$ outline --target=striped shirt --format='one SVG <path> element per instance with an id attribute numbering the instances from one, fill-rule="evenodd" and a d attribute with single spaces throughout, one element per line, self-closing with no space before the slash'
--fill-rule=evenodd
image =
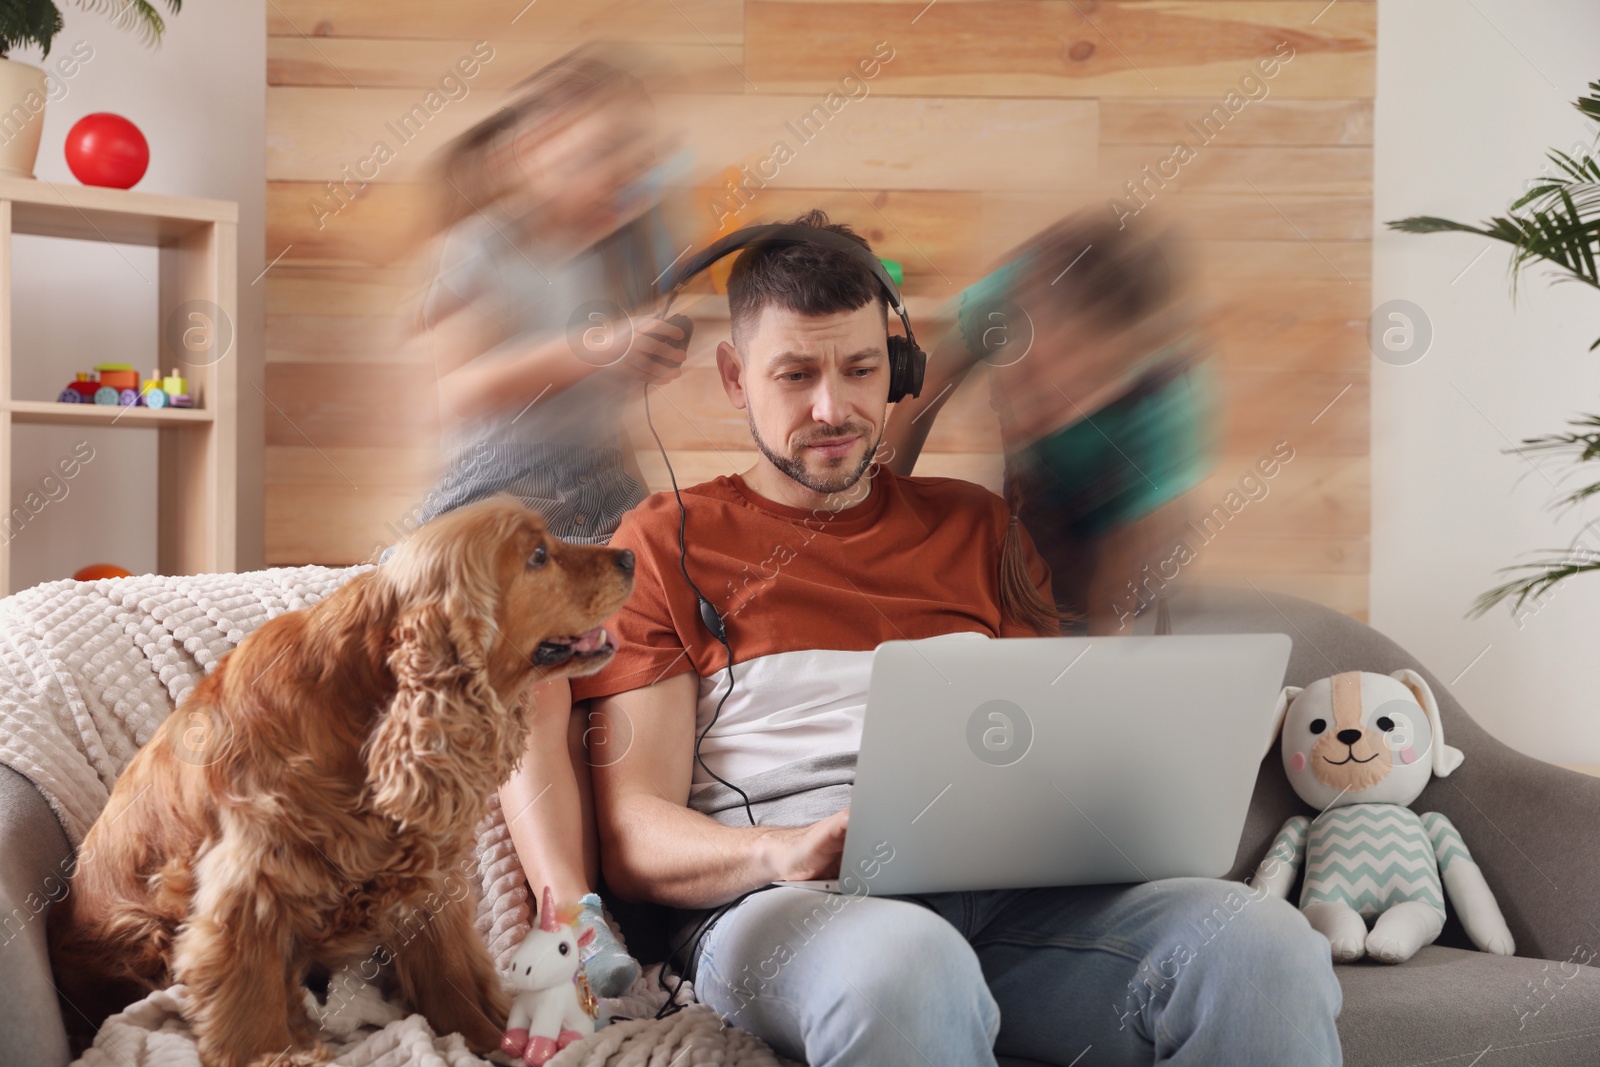
<path id="1" fill-rule="evenodd" d="M 1313 819 L 1299 815 L 1287 821 L 1268 854 L 1282 862 L 1297 864 L 1304 854 L 1305 870 L 1300 907 L 1316 903 L 1340 903 L 1370 919 L 1405 901 L 1419 901 L 1433 907 L 1443 918 L 1445 905 L 1441 874 L 1459 862 L 1473 862 L 1458 832 L 1445 816 L 1436 812 L 1418 814 L 1406 806 L 1384 803 L 1358 803 L 1328 809 Z"/>
<path id="2" fill-rule="evenodd" d="M 446 465 L 439 482 L 424 498 L 417 524 L 501 492 L 509 492 L 540 513 L 553 535 L 582 544 L 606 543 L 625 512 L 645 497 L 646 489 L 625 470 L 619 417 L 641 388 L 633 378 L 609 367 L 597 369 L 556 395 L 540 395 L 496 413 L 447 421 L 441 440 Z M 437 267 L 421 306 L 423 325 L 427 328 L 468 306 L 492 327 L 497 342 L 476 360 L 506 359 L 527 345 L 574 334 L 574 322 L 585 327 L 593 314 L 610 323 L 618 313 L 648 302 L 672 253 L 658 210 L 653 210 L 578 255 L 566 259 L 546 247 L 513 219 L 492 207 L 468 216 L 442 239 Z M 392 545 L 379 560 L 386 561 L 395 550 Z"/>

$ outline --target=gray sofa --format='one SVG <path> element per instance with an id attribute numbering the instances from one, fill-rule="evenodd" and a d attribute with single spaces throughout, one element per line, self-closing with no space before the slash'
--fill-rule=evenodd
<path id="1" fill-rule="evenodd" d="M 1364 962 L 1339 968 L 1345 998 L 1339 1026 L 1349 1067 L 1483 1067 L 1589 1065 L 1600 1063 L 1600 971 L 1583 965 L 1600 954 L 1600 842 L 1583 838 L 1583 828 L 1600 826 L 1600 781 L 1523 756 L 1490 737 L 1471 720 L 1439 680 L 1389 639 L 1357 621 L 1308 601 L 1246 590 L 1189 589 L 1170 601 L 1174 633 L 1285 632 L 1295 643 L 1286 681 L 1298 685 L 1345 670 L 1360 669 L 1386 673 L 1405 666 L 1421 671 L 1438 696 L 1447 740 L 1466 754 L 1465 764 L 1449 779 L 1435 779 L 1415 807 L 1442 811 L 1459 827 L 1501 903 L 1520 955 L 1503 959 L 1474 951 L 1453 916 L 1438 942 L 1401 967 Z M 53 1067 L 67 1062 L 67 1046 L 47 963 L 42 905 L 54 893 L 70 853 L 66 838 L 39 792 L 9 768 L 0 769 L 0 1067 Z M 1232 877 L 1246 878 L 1285 818 L 1302 810 L 1273 752 L 1263 763 Z M 1155 620 L 1147 615 L 1136 628 L 1150 633 Z"/>

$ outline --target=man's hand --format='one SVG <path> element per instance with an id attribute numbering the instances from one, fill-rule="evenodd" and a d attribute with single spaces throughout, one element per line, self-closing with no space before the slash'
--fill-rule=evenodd
<path id="1" fill-rule="evenodd" d="M 621 756 L 608 755 L 592 764 L 598 836 L 608 887 L 622 899 L 647 901 L 682 908 L 713 908 L 778 879 L 799 881 L 835 877 L 839 872 L 848 808 L 807 827 L 747 826 L 740 820 L 724 824 L 688 806 L 693 778 L 696 707 L 700 678 L 692 669 L 640 688 L 596 699 L 592 712 L 609 737 L 632 735 L 632 744 Z"/>
<path id="2" fill-rule="evenodd" d="M 773 830 L 764 841 L 764 860 L 773 872 L 773 879 L 783 881 L 803 881 L 838 877 L 849 813 L 847 808 L 809 826 Z"/>

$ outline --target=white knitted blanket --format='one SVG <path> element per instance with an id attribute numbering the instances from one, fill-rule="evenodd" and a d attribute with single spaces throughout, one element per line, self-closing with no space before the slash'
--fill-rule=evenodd
<path id="1" fill-rule="evenodd" d="M 266 620 L 313 604 L 371 565 L 344 568 L 312 566 L 239 573 L 48 582 L 0 600 L 0 761 L 29 778 L 46 797 L 75 848 L 80 845 L 124 766 L 218 659 Z M 665 1020 L 616 1023 L 561 1053 L 551 1067 L 581 1067 L 652 1061 L 665 1045 L 694 1051 L 681 1062 L 668 1055 L 675 1067 L 712 1061 L 734 1067 L 778 1064 L 772 1052 L 750 1035 L 723 1026 L 710 1010 L 696 1007 Z M 486 1062 L 466 1051 L 457 1035 L 434 1036 L 420 1016 L 407 1017 L 369 993 L 324 1016 L 325 1033 L 342 1063 L 394 1067 L 462 1067 Z M 184 987 L 176 986 L 147 998 L 110 1020 L 81 1063 L 144 1067 L 199 1063 L 181 1014 Z M 497 798 L 479 831 L 480 904 L 477 925 L 502 971 L 530 928 L 531 902 Z M 626 1004 L 612 1003 L 612 1014 L 649 1015 L 666 998 L 659 983 L 640 978 Z"/>

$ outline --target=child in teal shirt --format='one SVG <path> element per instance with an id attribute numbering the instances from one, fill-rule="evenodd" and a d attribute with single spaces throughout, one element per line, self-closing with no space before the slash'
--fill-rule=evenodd
<path id="1" fill-rule="evenodd" d="M 1007 256 L 1004 264 L 961 294 L 956 327 L 934 351 L 921 398 L 899 404 L 886 435 L 895 451 L 890 466 L 908 475 L 946 396 L 981 362 L 991 367 L 991 403 L 999 416 L 1005 452 L 1005 495 L 1051 568 L 1057 610 L 1068 629 L 1114 633 L 1150 601 L 1134 596 L 1146 565 L 1169 556 L 1187 517 L 1183 498 L 1209 470 L 1217 389 L 1202 339 L 1177 295 L 1177 269 L 1166 234 L 1143 237 L 1117 227 L 1097 213 L 1082 213 L 1060 221 Z"/>

